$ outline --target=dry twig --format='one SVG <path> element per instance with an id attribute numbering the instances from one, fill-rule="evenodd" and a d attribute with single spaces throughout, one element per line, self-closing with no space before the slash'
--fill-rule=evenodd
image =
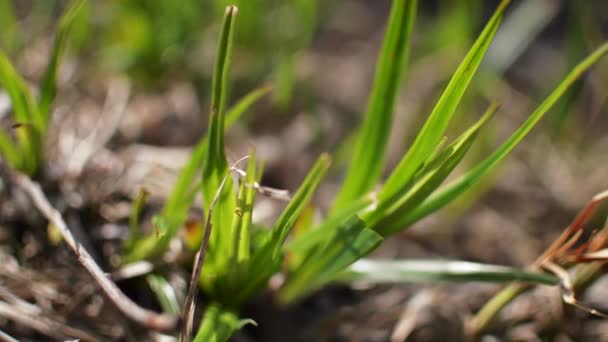
<path id="1" fill-rule="evenodd" d="M 88 341 L 96 341 L 100 339 L 81 330 L 70 327 L 40 315 L 22 311 L 19 307 L 0 301 L 0 316 L 7 318 L 22 325 L 54 338 L 57 339 L 64 339 L 67 337 L 73 337 Z"/>
<path id="2" fill-rule="evenodd" d="M 173 330 L 177 327 L 178 319 L 172 316 L 164 314 L 160 314 L 140 307 L 122 292 L 118 287 L 97 264 L 83 246 L 74 236 L 68 227 L 60 213 L 51 205 L 41 189 L 39 185 L 26 176 L 21 174 L 16 174 L 15 178 L 16 182 L 32 199 L 34 204 L 50 222 L 53 225 L 60 231 L 65 241 L 77 256 L 79 261 L 93 277 L 108 297 L 125 316 L 137 323 L 151 329 L 162 331 L 169 331 Z"/>
<path id="3" fill-rule="evenodd" d="M 230 172 L 237 170 L 236 166 L 242 161 L 250 157 L 246 156 L 237 161 L 232 165 L 220 184 L 211 204 L 208 211 L 204 233 L 203 240 L 195 257 L 192 274 L 187 294 L 185 300 L 185 304 L 182 316 L 182 332 L 180 338 L 180 342 L 187 342 L 190 340 L 190 336 L 192 329 L 196 298 L 198 287 L 198 282 L 204 262 L 211 234 L 212 226 L 211 219 L 213 210 L 227 180 L 230 175 Z"/>

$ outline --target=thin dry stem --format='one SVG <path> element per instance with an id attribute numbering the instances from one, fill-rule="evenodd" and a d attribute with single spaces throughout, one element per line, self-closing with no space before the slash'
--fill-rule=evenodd
<path id="1" fill-rule="evenodd" d="M 70 327 L 63 324 L 41 316 L 41 315 L 23 311 L 18 307 L 0 300 L 0 317 L 4 317 L 48 336 L 58 339 L 63 340 L 67 337 L 73 337 L 87 341 L 96 341 L 100 339 L 81 330 Z"/>
<path id="2" fill-rule="evenodd" d="M 234 163 L 230 168 L 228 172 L 224 177 L 217 190 L 208 211 L 205 227 L 203 240 L 195 257 L 195 260 L 187 294 L 185 300 L 185 305 L 182 314 L 182 332 L 180 336 L 180 341 L 185 342 L 189 342 L 192 329 L 195 307 L 195 303 L 198 290 L 198 283 L 204 262 L 211 234 L 212 228 L 211 220 L 213 211 L 225 184 L 232 171 L 237 171 L 238 170 L 236 166 L 241 162 L 249 158 L 249 154 Z"/>
<path id="3" fill-rule="evenodd" d="M 151 329 L 162 331 L 173 331 L 177 326 L 178 318 L 169 315 L 157 313 L 143 308 L 139 306 L 123 293 L 118 287 L 99 266 L 80 242 L 74 236 L 68 227 L 60 213 L 51 205 L 41 189 L 39 185 L 26 176 L 21 174 L 16 174 L 15 178 L 17 183 L 32 199 L 34 204 L 49 221 L 53 225 L 59 230 L 65 241 L 78 257 L 78 261 L 85 267 L 99 285 L 110 300 L 125 316 L 137 323 Z"/>

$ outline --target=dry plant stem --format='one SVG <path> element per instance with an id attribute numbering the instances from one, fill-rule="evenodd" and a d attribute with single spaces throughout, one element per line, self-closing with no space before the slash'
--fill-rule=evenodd
<path id="1" fill-rule="evenodd" d="M 211 234 L 212 226 L 211 220 L 213 210 L 217 202 L 231 171 L 235 171 L 238 170 L 236 166 L 242 161 L 250 157 L 246 156 L 233 163 L 228 172 L 224 177 L 217 190 L 208 211 L 206 221 L 203 240 L 195 257 L 195 260 L 187 294 L 185 300 L 185 305 L 182 314 L 182 330 L 179 341 L 184 342 L 189 342 L 192 329 L 195 307 L 195 303 L 198 290 L 198 283 L 204 262 Z"/>
<path id="2" fill-rule="evenodd" d="M 157 313 L 143 308 L 139 306 L 123 293 L 104 271 L 98 266 L 87 251 L 75 237 L 70 230 L 59 212 L 53 208 L 41 190 L 40 186 L 25 175 L 20 174 L 16 174 L 15 179 L 18 185 L 26 191 L 32 199 L 35 205 L 49 221 L 53 225 L 60 231 L 65 241 L 74 252 L 78 258 L 79 262 L 87 269 L 108 297 L 125 316 L 137 323 L 151 329 L 162 331 L 172 331 L 177 327 L 178 319 L 169 315 Z"/>
<path id="3" fill-rule="evenodd" d="M 0 341 L 11 342 L 19 342 L 18 340 L 7 334 L 1 330 L 0 331 Z"/>
<path id="4" fill-rule="evenodd" d="M 584 225 L 592 218 L 601 202 L 608 198 L 608 190 L 595 195 L 585 206 L 579 213 L 572 222 L 556 240 L 545 251 L 529 268 L 533 271 L 538 271 L 551 260 L 562 250 L 565 245 L 572 245 L 571 241 L 577 242 L 571 238 L 578 236 L 582 230 Z M 483 306 L 481 310 L 476 314 L 468 327 L 471 338 L 476 338 L 480 333 L 488 328 L 501 309 L 508 304 L 515 298 L 532 287 L 532 285 L 523 283 L 513 283 L 502 290 Z M 575 279 L 573 286 L 576 291 L 588 284 L 589 279 L 592 279 L 601 269 L 601 263 L 598 263 L 586 265 L 585 271 L 581 276 L 585 279 L 580 283 Z"/>
<path id="5" fill-rule="evenodd" d="M 0 317 L 4 317 L 17 323 L 37 331 L 43 334 L 58 340 L 65 340 L 66 337 L 78 338 L 87 341 L 96 341 L 100 339 L 92 335 L 81 330 L 69 327 L 63 324 L 35 314 L 24 312 L 17 307 L 9 304 L 3 301 L 0 301 Z"/>

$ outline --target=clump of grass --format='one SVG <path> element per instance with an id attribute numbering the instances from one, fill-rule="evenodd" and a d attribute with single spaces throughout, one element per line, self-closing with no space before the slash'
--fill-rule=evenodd
<path id="1" fill-rule="evenodd" d="M 34 96 L 26 81 L 19 73 L 13 65 L 5 52 L 0 49 L 0 86 L 8 93 L 12 106 L 12 116 L 13 120 L 12 133 L 0 130 L 0 156 L 14 169 L 30 175 L 36 175 L 41 169 L 44 162 L 44 143 L 50 119 L 51 106 L 57 92 L 57 78 L 60 61 L 68 43 L 69 35 L 74 20 L 83 6 L 84 2 L 79 0 L 74 2 L 62 17 L 59 23 L 55 37 L 50 59 L 39 87 L 39 96 Z"/>
<path id="2" fill-rule="evenodd" d="M 224 132 L 231 120 L 226 108 L 228 83 L 237 12 L 233 5 L 227 8 L 220 36 L 213 78 L 208 137 L 202 139 L 184 170 L 167 205 L 155 222 L 159 230 L 158 236 L 138 238 L 129 245 L 128 261 L 162 255 L 184 221 L 196 191 L 202 191 L 204 209 L 208 216 L 202 235 L 197 241 L 200 246 L 193 273 L 193 284 L 198 284 L 210 300 L 195 341 L 222 341 L 251 320 L 240 319 L 237 312 L 242 305 L 267 287 L 271 277 L 281 272 L 284 280 L 277 291 L 278 299 L 287 305 L 331 282 L 361 279 L 373 282 L 400 282 L 424 280 L 446 280 L 502 282 L 515 280 L 556 285 L 560 279 L 551 275 L 492 265 L 439 261 L 372 261 L 363 259 L 389 236 L 402 231 L 418 220 L 438 210 L 460 196 L 477 183 L 507 156 L 576 80 L 608 51 L 608 44 L 603 45 L 573 69 L 547 98 L 495 152 L 447 184 L 442 184 L 467 153 L 483 126 L 499 108 L 492 103 L 484 115 L 446 146 L 446 131 L 499 26 L 509 1 L 502 1 L 457 69 L 408 151 L 378 190 L 386 154 L 387 132 L 392 123 L 394 103 L 404 76 L 417 5 L 416 0 L 394 0 L 365 118 L 347 174 L 329 215 L 319 222 L 305 218 L 315 192 L 330 166 L 331 158 L 325 153 L 319 157 L 273 226 L 261 230 L 252 224 L 252 212 L 262 172 L 253 150 L 243 171 L 238 164 L 230 165 L 225 154 Z M 183 321 L 192 322 L 190 302 Z M 190 326 L 186 325 L 181 339 L 188 339 Z M 201 174 L 200 185 L 194 186 L 196 174 Z M 236 173 L 237 184 L 230 173 Z"/>

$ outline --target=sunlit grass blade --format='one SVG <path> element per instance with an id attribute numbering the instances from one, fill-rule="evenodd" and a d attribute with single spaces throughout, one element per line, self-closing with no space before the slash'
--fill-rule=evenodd
<path id="1" fill-rule="evenodd" d="M 322 154 L 318 159 L 313 167 L 308 174 L 296 193 L 275 224 L 272 233 L 269 243 L 273 246 L 273 256 L 277 256 L 281 249 L 284 242 L 296 221 L 299 217 L 303 210 L 308 204 L 321 181 L 329 168 L 331 160 L 328 154 Z"/>
<path id="2" fill-rule="evenodd" d="M 22 43 L 22 33 L 18 26 L 19 24 L 14 9 L 13 0 L 0 0 L 0 25 L 3 29 L 0 32 L 0 47 L 10 52 L 14 52 Z"/>
<path id="3" fill-rule="evenodd" d="M 352 160 L 341 189 L 334 202 L 334 210 L 340 209 L 353 200 L 372 189 L 380 179 L 384 165 L 384 157 L 394 111 L 395 102 L 406 67 L 409 54 L 410 38 L 414 24 L 417 6 L 417 0 L 394 0 L 388 24 L 382 49 L 377 63 L 375 78 L 368 104 L 364 122 L 358 137 Z"/>
<path id="4" fill-rule="evenodd" d="M 270 85 L 263 85 L 251 91 L 240 99 L 230 108 L 226 111 L 225 120 L 225 128 L 227 129 L 231 127 L 250 107 L 258 101 L 265 95 L 272 91 L 273 87 Z"/>
<path id="5" fill-rule="evenodd" d="M 57 77 L 61 58 L 66 48 L 72 24 L 84 6 L 85 0 L 75 0 L 68 11 L 61 18 L 56 34 L 51 54 L 51 58 L 46 69 L 41 85 L 39 101 L 38 100 L 39 111 L 36 113 L 40 116 L 35 119 L 38 125 L 44 129 L 48 124 L 50 112 L 50 107 L 56 95 L 57 89 Z"/>
<path id="6" fill-rule="evenodd" d="M 30 123 L 36 115 L 37 107 L 32 94 L 26 82 L 16 70 L 7 56 L 0 49 L 0 87 L 4 88 L 10 98 L 13 111 L 13 117 L 15 122 L 24 123 Z"/>
<path id="7" fill-rule="evenodd" d="M 335 228 L 343 223 L 355 215 L 364 211 L 371 206 L 373 206 L 375 198 L 372 194 L 368 196 L 364 196 L 335 212 L 332 216 L 327 218 L 317 227 L 312 229 L 291 241 L 286 244 L 283 249 L 291 254 L 301 255 L 305 254 L 307 250 L 314 247 L 331 238 L 331 237 L 335 232 Z"/>
<path id="8" fill-rule="evenodd" d="M 354 263 L 344 272 L 333 280 L 338 281 L 344 281 L 348 282 L 359 281 L 374 283 L 409 283 L 445 281 L 450 282 L 484 282 L 501 283 L 515 281 L 529 282 L 547 285 L 559 285 L 559 279 L 552 275 L 543 273 L 531 272 L 511 267 L 462 261 L 436 260 L 383 260 L 361 259 Z"/>
<path id="9" fill-rule="evenodd" d="M 415 175 L 412 184 L 407 187 L 407 191 L 398 199 L 390 203 L 381 203 L 376 210 L 372 211 L 362 216 L 368 225 L 385 237 L 386 236 L 408 227 L 402 224 L 401 219 L 405 216 L 422 201 L 435 191 L 461 161 L 473 143 L 483 125 L 487 122 L 497 109 L 498 105 L 492 105 L 486 112 L 481 119 L 466 131 L 457 139 L 444 150 L 440 153 L 418 172 L 419 176 Z"/>
<path id="10" fill-rule="evenodd" d="M 234 332 L 240 329 L 244 326 L 250 324 L 256 325 L 255 321 L 248 319 L 240 319 L 234 311 L 223 309 L 219 304 L 211 303 L 206 309 L 203 316 L 203 321 L 194 339 L 194 342 L 222 342 L 227 341 Z"/>
<path id="11" fill-rule="evenodd" d="M 364 222 L 355 215 L 335 229 L 332 237 L 310 253 L 300 267 L 292 271 L 279 293 L 279 299 L 284 303 L 289 303 L 332 281 L 336 274 L 357 260 L 367 255 L 381 243 L 382 237 L 371 229 L 367 228 Z"/>
<path id="12" fill-rule="evenodd" d="M 20 164 L 21 162 L 19 152 L 16 146 L 10 137 L 10 136 L 1 130 L 0 131 L 0 156 L 10 165 L 18 169 L 21 167 Z"/>
<path id="13" fill-rule="evenodd" d="M 160 305 L 163 311 L 168 314 L 175 315 L 180 315 L 180 309 L 176 294 L 174 289 L 171 285 L 163 276 L 156 274 L 148 274 L 145 279 L 157 298 Z"/>
<path id="14" fill-rule="evenodd" d="M 455 180 L 441 188 L 431 195 L 421 204 L 409 213 L 402 219 L 401 224 L 408 225 L 439 209 L 444 206 L 476 184 L 516 147 L 519 142 L 524 138 L 551 107 L 555 104 L 574 82 L 580 78 L 585 72 L 603 56 L 608 52 L 608 43 L 604 43 L 590 55 L 574 68 L 517 130 L 489 157 L 467 172 Z"/>
<path id="15" fill-rule="evenodd" d="M 225 106 L 232 48 L 237 10 L 236 6 L 227 6 L 219 40 L 212 84 L 212 91 L 209 124 L 209 140 L 202 172 L 202 190 L 205 211 L 209 209 L 217 191 L 229 169 L 228 163 L 226 158 L 224 142 Z M 226 184 L 223 188 L 212 216 L 212 224 L 215 228 L 212 233 L 210 243 L 213 248 L 209 251 L 218 251 L 218 253 L 209 253 L 209 261 L 217 267 L 226 267 L 231 257 L 223 252 L 230 251 L 232 241 L 230 237 L 230 227 L 236 203 L 236 197 L 234 193 L 232 177 L 228 177 Z M 206 270 L 214 270 L 213 266 Z"/>
<path id="16" fill-rule="evenodd" d="M 425 161 L 438 144 L 450 122 L 459 103 L 482 60 L 498 28 L 509 1 L 503 0 L 468 53 L 461 63 L 408 151 L 388 178 L 379 195 L 382 202 L 389 203 L 401 193 L 408 184 L 414 174 Z"/>
<path id="17" fill-rule="evenodd" d="M 40 129 L 33 120 L 37 115 L 38 108 L 34 98 L 24 79 L 17 72 L 7 56 L 0 49 L 0 85 L 7 93 L 11 101 L 13 117 L 14 122 L 19 125 L 16 129 L 17 143 L 19 154 L 19 163 L 12 166 L 17 166 L 19 170 L 30 175 L 34 174 L 39 166 L 42 155 L 42 146 L 38 144 L 40 135 L 39 131 Z"/>

